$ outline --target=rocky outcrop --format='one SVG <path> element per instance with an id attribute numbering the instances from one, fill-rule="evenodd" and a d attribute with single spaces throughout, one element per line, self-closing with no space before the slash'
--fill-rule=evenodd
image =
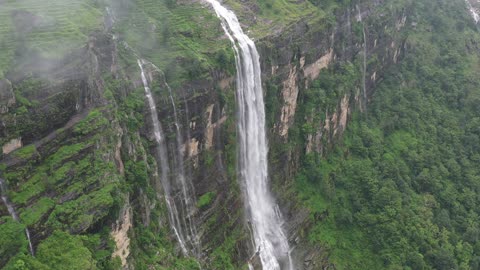
<path id="1" fill-rule="evenodd" d="M 323 123 L 321 120 L 318 124 L 318 128 L 313 134 L 308 134 L 306 138 L 306 142 L 305 153 L 309 154 L 313 152 L 324 154 L 325 146 L 332 145 L 338 137 L 342 135 L 347 125 L 348 118 L 350 114 L 351 110 L 350 106 L 351 102 L 349 96 L 345 95 L 341 100 L 338 106 L 334 112 L 329 115 L 328 111 L 325 113 L 326 117 Z"/>
<path id="2" fill-rule="evenodd" d="M 9 108 L 13 106 L 14 105 L 16 101 L 11 83 L 6 79 L 1 79 L 0 82 L 0 114 L 4 114 L 8 112 Z"/>
<path id="3" fill-rule="evenodd" d="M 297 106 L 297 101 L 299 90 L 297 83 L 298 77 L 297 70 L 297 66 L 291 66 L 290 69 L 289 74 L 286 80 L 282 83 L 283 87 L 281 92 L 284 103 L 281 109 L 281 113 L 280 117 L 279 122 L 275 124 L 278 131 L 279 135 L 285 138 L 288 136 L 288 131 L 293 122 Z M 299 68 L 303 68 L 302 63 Z"/>
<path id="4" fill-rule="evenodd" d="M 121 212 L 120 216 L 120 220 L 113 226 L 111 234 L 112 237 L 115 242 L 115 250 L 112 255 L 112 257 L 119 257 L 121 260 L 121 264 L 123 269 L 129 269 L 127 263 L 127 259 L 130 254 L 130 239 L 128 235 L 129 230 L 132 226 L 132 212 L 131 214 L 132 209 L 127 205 Z"/>
<path id="5" fill-rule="evenodd" d="M 334 56 L 333 48 L 330 48 L 330 49 L 327 54 L 321 56 L 318 60 L 311 64 L 305 67 L 304 72 L 304 76 L 309 79 L 308 80 L 312 81 L 318 78 L 319 75 L 321 70 L 327 68 L 332 61 Z"/>
<path id="6" fill-rule="evenodd" d="M 3 145 L 2 150 L 3 154 L 6 155 L 22 147 L 23 146 L 21 138 L 16 138 L 9 141 L 9 142 Z"/>

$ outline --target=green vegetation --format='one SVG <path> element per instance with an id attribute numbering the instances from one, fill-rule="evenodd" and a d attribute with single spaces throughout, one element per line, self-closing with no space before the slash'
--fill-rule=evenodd
<path id="1" fill-rule="evenodd" d="M 43 197 L 35 204 L 31 207 L 25 210 L 20 217 L 23 223 L 27 226 L 31 226 L 40 221 L 41 218 L 47 214 L 49 210 L 50 210 L 54 207 L 55 203 L 54 201 L 49 198 L 45 197 Z"/>
<path id="2" fill-rule="evenodd" d="M 8 260 L 10 258 L 16 255 L 17 253 L 22 252 L 26 253 L 27 252 L 28 243 L 25 235 L 24 226 L 15 221 L 10 217 L 2 217 L 0 220 L 0 264 L 4 265 Z"/>
<path id="3" fill-rule="evenodd" d="M 28 159 L 32 157 L 36 152 L 36 148 L 35 145 L 30 145 L 23 147 L 13 153 L 14 156 L 23 159 Z"/>
<path id="4" fill-rule="evenodd" d="M 245 2 L 230 0 L 225 1 L 225 4 L 234 10 L 241 21 L 248 24 L 249 28 L 243 30 L 247 31 L 247 30 L 251 31 L 250 35 L 256 38 L 261 38 L 280 30 L 292 23 L 297 22 L 302 19 L 307 18 L 311 20 L 319 20 L 325 17 L 325 13 L 320 9 L 317 8 L 308 1 L 273 0 L 243 1 Z M 254 14 L 251 11 L 259 11 Z"/>
<path id="5" fill-rule="evenodd" d="M 33 0 L 22 0 L 14 1 L 8 0 L 2 2 L 2 7 L 0 11 L 0 78 L 2 78 L 13 62 L 14 57 L 27 53 L 39 53 L 43 56 L 49 58 L 60 58 L 73 49 L 82 47 L 85 43 L 88 35 L 95 29 L 99 29 L 101 25 L 101 14 L 95 5 L 95 1 L 89 0 L 54 0 L 46 2 L 42 2 Z"/>
<path id="6" fill-rule="evenodd" d="M 216 192 L 208 192 L 199 197 L 197 204 L 197 207 L 201 209 L 207 207 L 212 203 L 216 196 Z"/>
<path id="7" fill-rule="evenodd" d="M 118 19 L 115 30 L 128 44 L 144 58 L 149 60 L 165 72 L 166 78 L 170 85 L 174 88 L 187 81 L 199 79 L 210 79 L 209 74 L 213 68 L 233 72 L 233 52 L 230 48 L 229 41 L 221 38 L 224 33 L 215 14 L 198 3 L 177 3 L 169 0 L 155 1 L 151 0 L 143 1 L 137 0 L 127 4 L 112 3 Z M 121 11 L 126 9 L 130 11 L 127 13 Z"/>
<path id="8" fill-rule="evenodd" d="M 375 22 L 366 22 L 370 35 L 395 35 L 395 21 L 384 28 L 383 22 L 405 11 L 409 23 L 416 22 L 406 35 L 392 40 L 405 42 L 403 60 L 385 73 L 378 85 L 366 114 L 354 113 L 344 137 L 336 146 L 326 145 L 327 139 L 323 138 L 326 155 L 314 154 L 300 155 L 301 167 L 290 189 L 280 196 L 296 195 L 301 205 L 310 209 L 311 229 L 305 233 L 311 243 L 324 246 L 338 269 L 480 269 L 480 171 L 478 167 L 480 147 L 480 95 L 478 46 L 480 37 L 459 1 L 439 1 L 435 6 L 426 0 L 413 1 L 394 0 L 376 9 Z M 21 137 L 30 143 L 49 134 L 50 139 L 27 145 L 11 154 L 21 162 L 13 165 L 0 164 L 2 172 L 10 187 L 8 194 L 20 217 L 20 223 L 7 216 L 0 217 L 0 265 L 8 269 L 119 269 L 120 261 L 111 257 L 114 247 L 110 232 L 120 210 L 127 205 L 135 210 L 130 231 L 132 265 L 137 269 L 199 270 L 199 264 L 195 259 L 182 257 L 170 230 L 156 164 L 152 155 L 153 143 L 145 138 L 145 99 L 142 87 L 131 91 L 130 70 L 138 71 L 135 54 L 119 44 L 119 78 L 102 73 L 105 106 L 91 109 L 87 116 L 72 127 L 59 128 L 76 113 L 71 105 L 82 99 L 71 88 L 88 86 L 69 85 L 40 104 L 37 94 L 52 83 L 28 73 L 22 82 L 13 85 L 18 106 L 1 118 L 9 138 L 0 137 L 0 145 L 14 137 Z M 97 1 L 89 0 L 48 1 L 18 0 L 0 0 L 0 78 L 26 53 L 57 59 L 85 45 L 89 35 L 101 25 L 101 4 L 110 2 L 117 19 L 114 31 L 119 40 L 126 41 L 136 53 L 161 68 L 174 90 L 186 83 L 203 85 L 202 80 L 213 80 L 212 73 L 234 74 L 233 53 L 215 14 L 198 3 L 168 0 Z M 235 95 L 233 89 L 215 89 L 220 107 L 215 109 L 229 115 L 222 128 L 225 150 L 202 150 L 198 157 L 199 167 L 215 170 L 219 158 L 225 161 L 227 176 L 224 189 L 205 193 L 196 202 L 201 214 L 211 212 L 202 226 L 210 237 L 202 248 L 209 256 L 208 267 L 215 269 L 238 269 L 245 266 L 238 259 L 237 249 L 250 240 L 248 231 L 237 224 L 243 215 L 242 209 L 231 212 L 230 206 L 213 203 L 217 199 L 238 204 L 240 190 L 236 178 Z M 346 94 L 353 102 L 362 74 L 360 54 L 357 60 L 332 66 L 300 93 L 296 125 L 289 132 L 289 142 L 272 145 L 271 157 L 277 164 L 277 157 L 289 151 L 300 151 L 307 137 L 315 132 L 326 119 L 325 111 L 333 112 Z M 327 27 L 335 24 L 334 12 L 341 6 L 357 4 L 350 1 L 301 1 L 279 0 L 238 1 L 226 0 L 227 4 L 237 11 L 242 22 L 249 24 L 250 34 L 258 39 L 287 27 L 298 20 L 305 20 L 309 27 Z M 280 104 L 278 100 L 281 83 L 274 78 L 266 82 L 267 125 L 273 127 Z M 362 44 L 362 24 L 353 22 L 351 44 Z M 35 235 L 36 258 L 29 255 L 25 226 Z M 377 66 L 381 58 L 372 54 L 368 60 L 369 71 Z M 206 95 L 198 102 L 212 102 L 214 95 Z M 151 88 L 158 95 L 158 83 Z M 186 99 L 199 97 L 188 93 Z M 342 46 L 345 40 L 334 40 Z"/>
<path id="9" fill-rule="evenodd" d="M 85 135 L 91 133 L 97 129 L 104 126 L 108 124 L 108 119 L 107 119 L 103 116 L 101 111 L 97 109 L 93 109 L 95 110 L 90 111 L 87 117 L 75 125 L 74 130 L 74 132 L 81 135 Z"/>
<path id="10" fill-rule="evenodd" d="M 1 117 L 6 129 L 6 136 L 0 137 L 0 144 L 7 142 L 11 139 L 21 137 L 23 142 L 29 144 L 36 139 L 44 137 L 54 130 L 64 125 L 75 112 L 75 107 L 71 105 L 77 101 L 79 90 L 74 88 L 74 84 L 65 83 L 62 87 L 66 87 L 60 92 L 58 88 L 58 82 L 51 80 L 41 79 L 30 74 L 20 82 L 12 84 L 17 102 L 15 107 L 12 108 L 8 114 L 3 114 Z M 30 73 L 26 69 L 21 72 Z"/>
<path id="11" fill-rule="evenodd" d="M 377 85 L 366 115 L 354 113 L 342 142 L 329 151 L 326 158 L 316 154 L 303 155 L 301 172 L 296 176 L 296 191 L 303 204 L 311 210 L 314 226 L 308 235 L 311 242 L 323 245 L 328 249 L 337 269 L 479 269 L 480 265 L 480 201 L 478 195 L 480 191 L 479 149 L 480 141 L 478 104 L 480 100 L 478 73 L 480 69 L 480 59 L 478 52 L 470 49 L 480 43 L 480 35 L 469 23 L 468 16 L 460 2 L 451 1 L 431 6 L 425 1 L 416 1 L 411 9 L 417 12 L 411 19 L 419 22 L 416 28 L 411 30 L 406 40 L 407 52 L 402 61 L 388 70 L 382 82 Z M 338 100 L 349 81 L 348 77 L 338 84 L 330 84 L 331 79 L 325 77 L 306 93 L 306 114 L 312 97 L 318 96 L 323 107 L 330 108 L 330 100 Z M 304 128 L 299 131 L 304 139 L 312 129 Z M 332 89 L 326 93 L 322 89 Z"/>
<path id="12" fill-rule="evenodd" d="M 91 251 L 85 247 L 83 241 L 84 237 L 78 236 L 73 236 L 67 233 L 59 231 L 55 231 L 49 238 L 41 243 L 38 247 L 37 252 L 35 257 L 20 255 L 12 259 L 5 268 L 7 270 L 16 270 L 37 269 L 41 270 L 46 269 L 59 270 L 64 269 L 67 264 L 69 269 L 96 269 L 96 262 L 93 257 Z"/>
<path id="13" fill-rule="evenodd" d="M 5 265 L 9 259 L 6 269 L 63 269 L 65 265 L 74 264 L 75 269 L 115 269 L 116 262 L 111 259 L 113 247 L 109 242 L 110 225 L 105 221 L 119 205 L 122 197 L 114 196 L 118 190 L 119 177 L 117 168 L 112 161 L 105 160 L 105 153 L 110 153 L 116 144 L 110 122 L 105 118 L 109 115 L 104 108 L 91 111 L 85 118 L 71 128 L 56 130 L 52 139 L 44 141 L 37 148 L 33 145 L 26 146 L 13 153 L 14 156 L 24 159 L 24 163 L 15 167 L 2 166 L 5 171 L 3 176 L 9 184 L 9 198 L 14 203 L 20 218 L 20 223 L 7 220 L 0 222 L 0 230 L 9 236 L 0 240 L 3 248 L 0 265 Z M 27 225 L 32 233 L 41 232 L 45 240 L 39 242 L 35 259 L 29 256 L 24 228 Z M 75 236 L 68 233 L 85 233 L 89 236 Z M 88 247 L 82 245 L 84 241 L 88 242 Z M 33 159 L 34 153 L 38 153 Z M 10 236 L 17 238 L 13 240 Z M 55 230 L 54 234 L 50 235 Z"/>

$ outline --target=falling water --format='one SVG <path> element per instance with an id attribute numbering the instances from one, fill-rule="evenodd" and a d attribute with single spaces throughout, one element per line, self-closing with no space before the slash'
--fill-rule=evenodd
<path id="1" fill-rule="evenodd" d="M 169 180 L 170 168 L 168 162 L 167 148 L 160 123 L 158 118 L 156 106 L 147 80 L 144 72 L 142 59 L 137 61 L 139 68 L 140 66 L 142 80 L 148 102 L 154 130 L 154 135 L 157 146 L 158 155 L 160 160 L 161 174 L 161 182 L 164 190 L 166 203 L 168 209 L 170 223 L 184 255 L 188 255 L 188 251 L 186 245 L 186 241 L 184 236 L 177 208 L 174 200 L 171 194 L 171 188 Z"/>
<path id="2" fill-rule="evenodd" d="M 362 80 L 363 88 L 363 96 L 364 110 L 366 113 L 367 109 L 367 97 L 366 80 L 367 60 L 367 43 L 365 27 L 363 24 L 363 33 L 364 43 L 363 62 L 363 76 Z"/>
<path id="3" fill-rule="evenodd" d="M 264 270 L 293 269 L 288 242 L 285 234 L 281 228 L 283 221 L 279 211 L 275 211 L 275 202 L 269 190 L 267 159 L 268 149 L 265 130 L 265 116 L 259 57 L 255 44 L 243 31 L 235 14 L 215 0 L 205 0 L 212 5 L 217 15 L 221 19 L 223 29 L 231 41 L 235 52 L 237 75 L 238 128 L 239 146 L 239 174 L 245 185 L 245 192 L 247 204 L 254 234 L 254 241 Z"/>
<path id="4" fill-rule="evenodd" d="M 20 222 L 19 216 L 17 214 L 13 206 L 8 199 L 6 190 L 6 186 L 4 181 L 1 177 L 0 180 L 0 195 L 1 199 L 7 208 L 7 209 L 9 213 L 12 217 L 14 221 Z M 29 249 L 32 256 L 34 256 L 34 251 L 33 246 L 31 240 L 30 232 L 29 232 L 28 228 L 25 228 L 25 232 L 29 245 Z"/>
<path id="5" fill-rule="evenodd" d="M 180 183 L 182 191 L 184 206 L 185 207 L 181 208 L 186 210 L 182 216 L 186 221 L 186 226 L 188 226 L 189 232 L 189 240 L 192 244 L 194 249 L 197 249 L 199 245 L 198 241 L 196 225 L 193 219 L 196 209 L 193 199 L 195 194 L 193 186 L 191 179 L 187 178 L 185 172 L 183 158 L 184 158 L 181 139 L 182 137 L 177 111 L 174 99 L 172 94 L 172 90 L 166 82 L 165 84 L 169 92 L 169 97 L 172 104 L 174 115 L 175 126 L 176 130 L 177 152 L 176 158 L 177 166 L 177 178 Z"/>
<path id="6" fill-rule="evenodd" d="M 365 28 L 365 24 L 362 20 L 362 17 L 360 9 L 358 9 L 359 14 L 358 12 L 359 21 L 362 22 L 362 27 L 364 43 L 363 60 L 363 76 L 362 80 L 363 90 L 363 108 L 365 113 L 367 110 L 367 97 L 366 80 L 367 60 L 367 48 L 368 50 L 367 44 L 367 40 Z"/>
<path id="7" fill-rule="evenodd" d="M 475 8 L 474 8 L 469 0 L 465 0 L 467 4 L 467 6 L 476 24 L 477 23 L 480 21 L 480 15 Z"/>

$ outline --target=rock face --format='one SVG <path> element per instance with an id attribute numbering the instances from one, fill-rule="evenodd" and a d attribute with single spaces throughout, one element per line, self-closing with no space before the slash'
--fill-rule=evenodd
<path id="1" fill-rule="evenodd" d="M 298 269 L 331 269 L 332 265 L 328 263 L 327 253 L 322 251 L 322 247 L 311 247 L 297 232 L 308 231 L 310 221 L 307 214 L 286 195 L 288 187 L 292 182 L 299 167 L 299 156 L 314 152 L 325 155 L 335 142 L 342 136 L 353 111 L 362 109 L 362 102 L 367 102 L 375 89 L 375 84 L 382 79 L 383 71 L 401 60 L 405 48 L 400 33 L 409 27 L 408 19 L 404 13 L 378 24 L 376 9 L 382 5 L 383 1 L 364 1 L 362 5 L 348 7 L 337 12 L 337 27 L 324 28 L 312 25 L 307 21 L 301 21 L 286 28 L 279 34 L 266 37 L 258 42 L 266 85 L 277 85 L 279 89 L 275 92 L 266 87 L 266 96 L 274 95 L 279 102 L 269 113 L 273 120 L 269 140 L 272 147 L 270 151 L 272 181 L 288 221 L 287 228 L 291 233 L 290 240 L 297 245 L 296 256 Z M 309 102 L 304 95 L 319 78 L 322 71 L 338 69 L 351 63 L 358 63 L 359 71 L 353 84 L 327 106 L 318 105 L 306 115 L 305 104 Z M 303 125 L 309 125 L 313 130 L 306 132 L 302 132 L 304 144 L 298 144 L 298 130 Z M 365 27 L 365 36 L 353 33 L 353 26 L 362 23 Z M 363 53 L 367 51 L 366 59 L 377 59 L 375 63 L 367 64 L 363 73 Z M 292 146 L 287 150 L 273 147 L 290 142 Z M 365 98 L 362 93 L 362 80 L 365 80 Z M 291 129 L 295 129 L 296 137 L 290 138 Z M 385 33 L 393 28 L 396 33 Z M 328 92 L 334 89 L 324 89 Z M 356 19 L 354 14 L 359 14 Z"/>
<path id="2" fill-rule="evenodd" d="M 30 225 L 35 246 L 48 237 L 54 228 L 76 234 L 101 234 L 104 226 L 115 242 L 115 247 L 107 251 L 120 258 L 121 268 L 132 269 L 137 265 L 154 268 L 150 261 L 170 267 L 181 254 L 168 222 L 164 197 L 158 174 L 159 161 L 155 154 L 152 124 L 141 87 L 140 72 L 134 63 L 137 55 L 108 32 L 111 24 L 105 32 L 93 32 L 85 46 L 43 69 L 35 64 L 43 59 L 39 55 L 18 64 L 25 72 L 7 74 L 7 79 L 0 80 L 0 144 L 4 147 L 0 162 L 5 165 L 7 175 L 19 174 L 7 180 L 12 188 L 13 200 L 23 211 L 44 202 L 41 198 L 48 198 L 48 210 Z M 352 112 L 358 110 L 364 98 L 360 93 L 365 79 L 367 101 L 374 91 L 376 82 L 382 79 L 383 70 L 401 60 L 405 49 L 400 32 L 410 26 L 407 16 L 403 14 L 376 24 L 376 9 L 384 1 L 364 1 L 358 6 L 348 6 L 337 11 L 335 23 L 319 22 L 305 18 L 267 35 L 256 41 L 260 56 L 269 124 L 268 140 L 270 145 L 269 166 L 273 189 L 280 203 L 281 210 L 288 221 L 285 227 L 294 250 L 298 269 L 335 269 L 328 261 L 328 251 L 323 247 L 312 245 L 304 238 L 312 223 L 309 212 L 289 197 L 289 189 L 299 168 L 300 156 L 310 153 L 326 154 L 348 125 Z M 242 269 L 248 261 L 259 262 L 251 243 L 251 231 L 245 218 L 244 203 L 237 178 L 236 165 L 235 84 L 232 74 L 213 66 L 208 77 L 198 78 L 174 86 L 172 98 L 167 95 L 167 76 L 152 65 L 145 69 L 151 83 L 159 118 L 165 133 L 170 165 L 175 168 L 176 157 L 182 154 L 186 178 L 190 177 L 195 193 L 192 202 L 197 208 L 186 215 L 196 222 L 200 245 L 197 260 L 207 269 L 221 269 L 218 265 L 229 265 L 234 269 Z M 317 84 L 323 73 L 362 60 L 365 43 L 370 62 L 364 72 L 356 70 L 352 87 L 339 94 L 326 105 L 317 105 L 306 113 L 307 91 Z M 352 29 L 364 23 L 366 40 Z M 143 259 L 152 247 L 156 247 L 154 258 L 149 261 Z M 17 92 L 32 104 L 15 98 Z M 157 235 L 151 239 L 152 243 L 143 243 L 143 238 Z M 163 249 L 166 243 L 174 243 L 172 250 Z M 40 188 L 29 193 L 25 189 L 32 186 Z M 33 152 L 22 153 L 30 145 Z M 178 127 L 182 138 L 175 138 Z M 174 120 L 174 105 L 176 109 L 178 121 Z M 0 216 L 8 214 L 0 207 Z M 28 91 L 32 87 L 43 91 Z M 330 94 L 333 89 L 324 89 Z"/>
<path id="3" fill-rule="evenodd" d="M 334 52 L 332 47 L 325 55 L 321 56 L 318 60 L 304 68 L 304 76 L 310 80 L 311 81 L 317 79 L 319 75 L 321 70 L 327 68 L 332 61 L 333 60 Z"/>
<path id="4" fill-rule="evenodd" d="M 6 155 L 22 147 L 23 146 L 21 138 L 17 138 L 11 140 L 2 147 L 3 153 L 5 155 Z"/>
<path id="5" fill-rule="evenodd" d="M 13 106 L 14 105 L 16 101 L 11 83 L 6 79 L 1 79 L 0 82 L 0 114 L 4 114 L 8 112 L 9 107 Z"/>
<path id="6" fill-rule="evenodd" d="M 281 113 L 280 120 L 276 125 L 280 135 L 287 138 L 289 127 L 293 122 L 297 105 L 297 100 L 299 91 L 299 87 L 297 85 L 297 80 L 298 76 L 297 72 L 297 68 L 298 67 L 294 66 L 290 68 L 289 74 L 287 78 L 283 83 L 282 96 L 284 103 L 281 109 Z"/>
<path id="7" fill-rule="evenodd" d="M 116 247 L 114 253 L 113 251 L 112 257 L 119 257 L 121 260 L 121 264 L 124 269 L 128 269 L 127 259 L 130 254 L 130 239 L 128 235 L 129 231 L 132 226 L 132 222 L 131 218 L 132 218 L 131 208 L 127 206 L 127 208 L 123 210 L 120 216 L 121 220 L 113 227 L 111 234 L 115 242 Z"/>

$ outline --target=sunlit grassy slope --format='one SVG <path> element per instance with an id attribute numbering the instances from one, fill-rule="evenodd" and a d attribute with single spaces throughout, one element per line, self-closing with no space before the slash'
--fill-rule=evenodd
<path id="1" fill-rule="evenodd" d="M 13 60 L 16 50 L 35 50 L 48 57 L 60 57 L 66 52 L 74 48 L 84 45 L 88 34 L 101 26 L 101 18 L 102 14 L 98 7 L 96 7 L 93 0 L 51 0 L 47 1 L 31 0 L 8 0 L 0 3 L 0 77 L 3 77 L 3 73 L 6 71 Z"/>
<path id="2" fill-rule="evenodd" d="M 177 80 L 197 78 L 213 67 L 218 64 L 216 54 L 220 51 L 229 49 L 228 39 L 223 38 L 224 34 L 220 26 L 220 22 L 208 7 L 199 3 L 186 3 L 163 0 L 134 0 L 128 5 L 118 5 L 113 9 L 117 15 L 117 23 L 115 29 L 123 39 L 143 57 L 152 62 L 168 74 L 174 76 Z"/>
<path id="3" fill-rule="evenodd" d="M 224 0 L 225 4 L 230 8 L 234 10 L 242 23 L 249 26 L 249 35 L 256 38 L 260 38 L 276 32 L 288 25 L 303 19 L 321 19 L 326 15 L 322 10 L 315 6 L 309 1 L 283 0 L 250 0 L 246 1 L 228 0 Z"/>

